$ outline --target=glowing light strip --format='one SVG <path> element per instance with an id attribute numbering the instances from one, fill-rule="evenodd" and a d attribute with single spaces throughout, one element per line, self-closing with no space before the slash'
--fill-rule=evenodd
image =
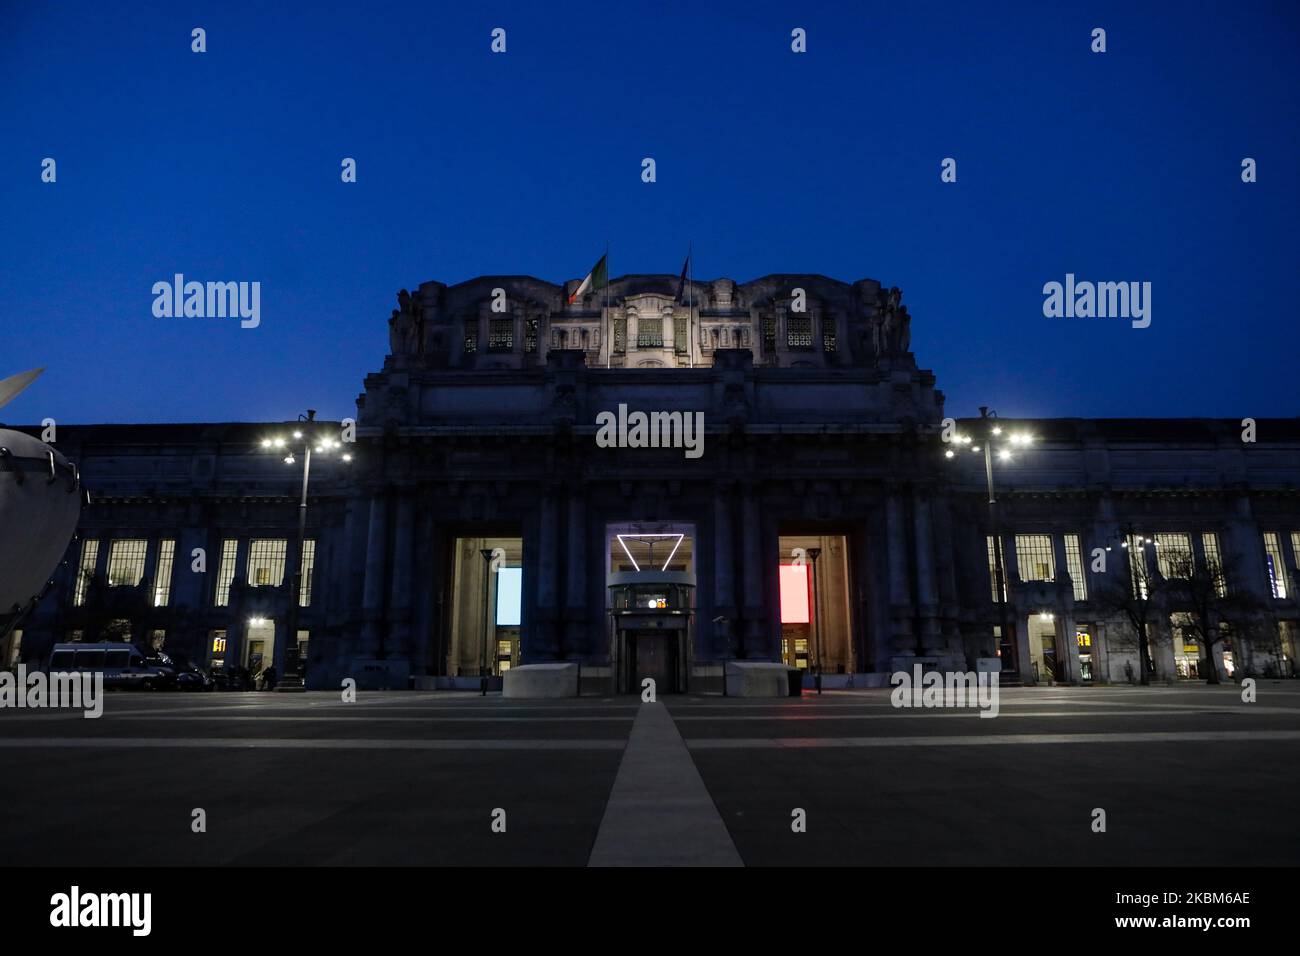
<path id="1" fill-rule="evenodd" d="M 666 570 L 669 564 L 679 548 L 685 537 L 684 533 L 647 533 L 645 534 L 630 534 L 626 536 L 633 539 L 650 538 L 663 538 L 674 537 L 678 539 L 673 549 L 661 570 Z M 625 553 L 632 562 L 636 571 L 641 570 L 637 563 L 626 546 L 623 534 L 615 534 Z"/>

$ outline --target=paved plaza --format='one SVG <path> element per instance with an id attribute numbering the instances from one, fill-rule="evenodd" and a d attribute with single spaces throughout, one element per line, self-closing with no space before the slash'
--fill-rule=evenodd
<path id="1" fill-rule="evenodd" d="M 841 865 L 1294 865 L 1300 861 L 1300 683 L 1262 681 L 1256 703 L 1244 703 L 1236 686 L 1004 689 L 998 718 L 982 720 L 974 710 L 895 710 L 886 690 L 838 691 L 801 699 L 749 700 L 687 694 L 644 704 L 636 696 L 524 702 L 451 692 L 361 693 L 353 704 L 332 693 L 110 694 L 98 721 L 59 711 L 0 711 L 0 856 L 10 865 L 262 864 Z M 206 833 L 192 833 L 193 811 L 206 813 Z M 1106 832 L 1093 832 L 1094 809 L 1106 810 Z"/>

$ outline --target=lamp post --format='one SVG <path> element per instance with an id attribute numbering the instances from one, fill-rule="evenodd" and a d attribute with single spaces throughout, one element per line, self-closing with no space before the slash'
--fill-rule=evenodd
<path id="1" fill-rule="evenodd" d="M 822 694 L 822 659 L 820 635 L 820 609 L 818 600 L 817 577 L 816 569 L 817 561 L 823 550 L 819 548 L 810 548 L 805 552 L 812 562 L 811 568 L 813 607 L 815 671 L 815 682 L 818 695 Z"/>
<path id="2" fill-rule="evenodd" d="M 1008 462 L 1013 459 L 1012 449 L 1005 446 L 1025 447 L 1034 441 L 1034 435 L 1024 432 L 1014 432 L 1007 436 L 997 419 L 997 413 L 986 406 L 980 406 L 982 438 L 978 444 L 971 435 L 953 435 L 953 443 L 969 448 L 972 453 L 983 452 L 989 514 L 990 529 L 993 539 L 995 579 L 995 593 L 1000 625 L 1000 643 L 1010 647 L 1015 658 L 1015 669 L 1019 672 L 1019 651 L 1009 625 L 1003 549 L 994 480 L 993 462 L 995 445 L 999 446 L 996 453 L 998 460 Z M 956 457 L 956 451 L 949 447 L 944 456 L 949 459 Z"/>
<path id="3" fill-rule="evenodd" d="M 487 643 L 489 596 L 490 592 L 489 587 L 493 549 L 484 548 L 479 550 L 485 561 L 483 600 L 483 622 L 480 661 L 480 684 L 481 696 L 486 696 L 488 680 L 487 671 Z"/>
<path id="4" fill-rule="evenodd" d="M 315 409 L 308 409 L 305 415 L 298 415 L 298 425 L 292 432 L 290 439 L 280 435 L 263 438 L 261 448 L 268 450 L 287 450 L 283 460 L 290 467 L 296 463 L 294 448 L 301 446 L 303 464 L 300 501 L 298 508 L 298 545 L 292 570 L 285 638 L 275 643 L 274 663 L 282 681 L 290 679 L 288 647 L 293 644 L 292 677 L 297 679 L 301 670 L 297 652 L 297 635 L 301 586 L 301 575 L 305 537 L 311 461 L 313 451 L 319 455 L 329 454 L 341 447 L 340 443 L 322 431 L 315 431 Z M 351 453 L 343 453 L 340 457 L 345 463 L 352 460 Z"/>

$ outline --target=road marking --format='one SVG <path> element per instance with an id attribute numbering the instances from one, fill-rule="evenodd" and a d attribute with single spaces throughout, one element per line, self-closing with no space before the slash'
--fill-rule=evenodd
<path id="1" fill-rule="evenodd" d="M 722 819 L 667 709 L 660 703 L 642 704 L 634 722 L 589 860 L 588 866 L 740 866 L 744 865 Z"/>
<path id="2" fill-rule="evenodd" d="M 1178 732 L 980 735 L 932 737 L 913 736 L 817 738 L 708 738 L 688 739 L 684 742 L 690 750 L 857 748 L 940 746 L 1031 745 L 1047 744 L 1100 743 L 1202 742 L 1251 742 L 1300 740 L 1300 731 L 1260 731 L 1198 731 Z"/>
<path id="3" fill-rule="evenodd" d="M 701 715 L 674 713 L 674 721 L 703 721 L 712 722 L 741 721 L 768 721 L 791 722 L 823 720 L 852 720 L 978 717 L 980 710 L 973 708 L 960 709 L 904 709 L 865 713 L 841 714 L 810 714 L 774 712 L 764 715 Z M 1128 710 L 1098 711 L 1052 711 L 1012 712 L 1002 709 L 998 718 L 1131 717 L 1182 719 L 1191 715 L 1158 713 Z M 1265 708 L 1252 705 L 1235 709 L 1203 710 L 1198 711 L 1207 716 L 1295 715 L 1297 711 L 1287 708 Z"/>
<path id="4" fill-rule="evenodd" d="M 76 749 L 294 749 L 317 750 L 430 750 L 453 751 L 493 750 L 622 750 L 626 743 L 621 739 L 459 739 L 403 740 L 363 738 L 349 739 L 219 738 L 159 738 L 82 737 L 78 738 L 0 738 L 0 749 Z"/>
<path id="5" fill-rule="evenodd" d="M 167 722 L 186 721 L 205 721 L 211 723 L 217 721 L 306 721 L 318 724 L 356 722 L 410 722 L 426 724 L 433 723 L 485 723 L 508 722 L 541 723 L 560 722 L 612 722 L 629 723 L 634 721 L 634 715 L 620 716 L 547 716 L 543 715 L 521 716 L 495 716 L 457 717 L 425 716 L 420 717 L 377 715 L 249 715 L 239 714 L 217 718 L 210 716 L 170 716 Z M 122 720 L 151 721 L 156 720 L 156 715 L 128 714 L 109 715 L 109 720 Z"/>

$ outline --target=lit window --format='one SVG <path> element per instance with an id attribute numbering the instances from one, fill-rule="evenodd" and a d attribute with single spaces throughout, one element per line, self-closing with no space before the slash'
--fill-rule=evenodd
<path id="1" fill-rule="evenodd" d="M 1020 579 L 1024 581 L 1034 581 L 1051 582 L 1055 580 L 1055 569 L 1052 539 L 1050 535 L 1015 535 L 1015 543 Z"/>
<path id="2" fill-rule="evenodd" d="M 1064 540 L 1067 563 L 1067 570 L 1071 578 L 1075 601 L 1087 601 L 1087 584 L 1081 554 L 1080 536 L 1076 534 L 1065 534 Z"/>
<path id="3" fill-rule="evenodd" d="M 1174 533 L 1157 533 L 1155 537 L 1157 564 L 1160 574 L 1166 578 L 1190 579 L 1194 575 L 1195 568 L 1190 536 L 1186 534 Z"/>
<path id="4" fill-rule="evenodd" d="M 94 576 L 98 555 L 99 543 L 98 539 L 87 539 L 83 541 L 81 556 L 74 588 L 73 602 L 76 607 L 84 605 L 88 588 Z"/>
<path id="5" fill-rule="evenodd" d="M 662 347 L 663 343 L 662 318 L 641 318 L 638 324 L 637 348 L 656 347 Z"/>
<path id="6" fill-rule="evenodd" d="M 124 539 L 113 541 L 110 546 L 108 573 L 108 583 L 110 587 L 128 586 L 133 587 L 138 585 L 144 574 L 147 541 L 143 539 Z"/>
<path id="7" fill-rule="evenodd" d="M 310 607 L 312 595 L 312 578 L 314 570 L 315 548 L 315 540 L 308 539 L 303 542 L 303 549 L 300 568 L 299 604 L 303 607 Z"/>
<path id="8" fill-rule="evenodd" d="M 1270 532 L 1263 535 L 1266 561 L 1266 568 L 1273 598 L 1284 600 L 1287 596 L 1286 572 L 1279 535 Z"/>
<path id="9" fill-rule="evenodd" d="M 489 320 L 489 336 L 488 347 L 489 351 L 511 351 L 513 347 L 514 317 L 494 318 Z"/>
<path id="10" fill-rule="evenodd" d="M 229 591 L 234 578 L 238 544 L 237 539 L 224 539 L 214 602 L 216 606 L 227 606 L 229 602 Z"/>
<path id="11" fill-rule="evenodd" d="M 792 315 L 787 318 L 787 344 L 789 348 L 806 349 L 812 347 L 812 336 L 811 317 L 806 315 L 800 316 Z"/>
<path id="12" fill-rule="evenodd" d="M 249 546 L 247 577 L 248 584 L 255 587 L 268 586 L 280 586 L 283 582 L 287 545 L 287 539 L 251 539 Z"/>
<path id="13" fill-rule="evenodd" d="M 1212 532 L 1204 532 L 1202 536 L 1204 554 L 1208 572 L 1214 580 L 1215 591 L 1218 597 L 1226 597 L 1228 592 L 1227 573 L 1220 552 L 1217 533 Z"/>
<path id="14" fill-rule="evenodd" d="M 997 590 L 998 568 L 998 562 L 1001 558 L 1002 574 L 1002 600 L 1005 601 L 1007 597 L 1007 588 L 1005 554 L 1005 550 L 1000 540 L 997 543 L 997 549 L 995 553 L 995 539 L 991 535 L 986 537 L 987 559 L 988 563 L 991 597 L 995 604 L 999 599 Z"/>
<path id="15" fill-rule="evenodd" d="M 1142 535 L 1128 535 L 1127 540 L 1127 546 L 1132 592 L 1133 596 L 1145 601 L 1149 596 L 1149 571 L 1147 563 L 1144 541 Z"/>
<path id="16" fill-rule="evenodd" d="M 154 584 L 154 606 L 160 607 L 167 606 L 169 602 L 174 559 L 175 541 L 171 539 L 165 539 L 159 542 L 159 550 L 158 561 Z"/>

